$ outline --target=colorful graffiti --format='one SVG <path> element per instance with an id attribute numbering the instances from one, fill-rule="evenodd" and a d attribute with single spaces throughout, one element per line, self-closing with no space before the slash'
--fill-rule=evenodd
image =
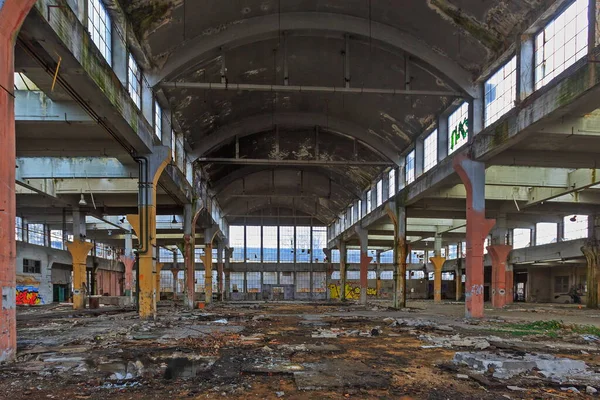
<path id="1" fill-rule="evenodd" d="M 22 286 L 20 285 L 16 287 L 16 305 L 38 305 L 43 304 L 42 298 L 39 293 L 39 288 L 32 286 Z"/>
<path id="2" fill-rule="evenodd" d="M 349 300 L 360 300 L 360 285 L 356 285 L 346 284 L 345 287 L 345 298 Z M 333 299 L 340 298 L 340 286 L 335 284 L 330 284 L 329 287 L 330 293 L 330 297 Z M 377 296 L 377 288 L 367 288 L 367 296 Z"/>

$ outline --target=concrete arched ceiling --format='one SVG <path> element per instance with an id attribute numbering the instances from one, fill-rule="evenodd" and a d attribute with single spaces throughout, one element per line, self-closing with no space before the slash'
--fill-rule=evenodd
<path id="1" fill-rule="evenodd" d="M 323 153 L 332 160 L 383 161 L 400 164 L 400 156 L 420 134 L 434 125 L 439 115 L 456 99 L 455 92 L 462 92 L 465 99 L 478 96 L 476 79 L 494 60 L 514 42 L 520 31 L 540 14 L 553 0 L 502 0 L 495 2 L 460 0 L 303 0 L 293 1 L 265 0 L 226 1 L 218 0 L 133 0 L 123 4 L 137 36 L 154 66 L 154 70 L 146 72 L 149 84 L 165 94 L 172 113 L 192 147 L 194 157 L 235 157 L 237 136 L 240 157 L 297 160 L 322 159 Z M 314 92 L 277 92 L 197 89 L 185 84 L 226 82 L 233 84 L 282 85 L 287 77 L 291 86 L 344 87 L 348 78 L 350 87 L 424 91 L 430 95 L 349 94 Z M 383 167 L 357 166 L 343 168 L 331 166 L 316 168 L 324 174 L 347 177 L 347 185 L 360 192 L 383 172 Z M 240 165 L 202 164 L 210 182 L 218 182 L 240 170 Z M 317 126 L 323 142 L 318 144 L 322 151 L 317 157 L 311 137 Z M 332 203 L 333 215 L 342 210 L 349 197 Z M 166 80 L 181 86 L 161 85 Z M 281 143 L 274 147 L 276 132 Z"/>

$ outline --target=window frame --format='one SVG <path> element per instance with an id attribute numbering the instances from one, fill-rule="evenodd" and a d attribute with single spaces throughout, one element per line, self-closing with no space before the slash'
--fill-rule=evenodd
<path id="1" fill-rule="evenodd" d="M 484 115 L 484 127 L 487 127 L 493 124 L 515 107 L 515 102 L 517 99 L 517 56 L 513 55 L 508 61 L 498 68 L 491 74 L 488 77 L 483 83 L 484 99 L 484 105 L 483 109 Z M 506 78 L 506 73 L 504 73 L 504 78 L 501 82 L 503 83 L 506 81 L 511 79 L 510 77 L 512 74 L 514 81 L 514 85 L 510 85 L 511 91 L 513 94 L 509 108 L 503 108 L 501 109 L 490 117 L 488 106 L 487 97 L 489 92 L 486 90 L 488 83 L 506 68 L 510 66 L 512 64 L 515 66 L 511 73 L 509 73 L 509 78 Z M 496 96 L 496 98 L 489 103 L 489 105 L 504 96 L 507 92 L 503 92 L 501 96 Z M 495 84 L 496 90 L 500 83 Z"/>
<path id="2" fill-rule="evenodd" d="M 438 129 L 433 129 L 423 140 L 423 172 L 427 172 L 438 164 Z M 430 160 L 428 160 L 428 155 L 434 157 Z M 432 145 L 427 142 L 432 142 Z M 432 149 L 434 151 L 427 151 Z M 431 149 L 428 148 L 431 147 Z"/>
<path id="3" fill-rule="evenodd" d="M 156 99 L 154 101 L 154 132 L 160 141 L 162 141 L 162 127 L 163 129 L 162 118 L 163 112 L 162 108 Z"/>
<path id="4" fill-rule="evenodd" d="M 405 179 L 406 185 L 410 184 L 415 181 L 416 177 L 416 167 L 415 163 L 416 159 L 416 152 L 413 148 L 405 157 Z"/>
<path id="5" fill-rule="evenodd" d="M 94 44 L 108 64 L 112 67 L 112 20 L 107 8 L 103 1 L 104 0 L 87 0 L 87 30 Z M 98 23 L 104 26 L 96 26 L 95 22 L 96 16 L 98 19 Z M 97 3 L 98 8 L 94 7 Z M 101 29 L 105 32 L 101 33 Z M 102 43 L 98 43 L 99 40 Z"/>
<path id="6" fill-rule="evenodd" d="M 130 97 L 139 109 L 141 110 L 142 104 L 142 72 L 140 67 L 135 58 L 130 51 L 128 55 L 127 68 L 128 73 L 127 76 L 127 87 Z M 133 83 L 137 86 L 137 91 L 133 84 Z"/>

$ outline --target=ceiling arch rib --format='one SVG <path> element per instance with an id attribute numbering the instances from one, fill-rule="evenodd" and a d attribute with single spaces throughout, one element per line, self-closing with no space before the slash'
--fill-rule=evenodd
<path id="1" fill-rule="evenodd" d="M 250 43 L 256 40 L 262 40 L 269 35 L 277 35 L 284 31 L 297 31 L 301 30 L 342 32 L 358 36 L 368 37 L 377 42 L 381 42 L 409 53 L 432 66 L 467 94 L 475 99 L 479 96 L 471 74 L 452 60 L 437 52 L 426 43 L 421 41 L 409 34 L 389 25 L 359 17 L 333 13 L 307 12 L 275 14 L 247 19 L 230 26 L 216 34 L 186 41 L 178 50 L 171 54 L 162 68 L 148 77 L 149 84 L 154 87 L 159 84 L 168 77 L 172 77 L 187 67 L 195 64 L 203 59 L 206 54 L 220 48 L 234 46 L 237 42 Z"/>
<path id="2" fill-rule="evenodd" d="M 356 199 L 360 199 L 361 193 L 360 189 L 352 186 L 348 181 L 347 177 L 332 169 L 327 169 L 327 172 L 324 172 L 319 169 L 312 170 L 308 170 L 300 168 L 278 168 L 277 171 L 287 171 L 302 172 L 310 176 L 310 175 L 323 177 L 329 179 L 333 185 Z M 264 166 L 248 166 L 236 170 L 217 181 L 211 186 L 212 191 L 217 195 L 228 188 L 227 187 L 240 180 L 265 171 L 273 171 L 272 167 Z"/>
<path id="3" fill-rule="evenodd" d="M 315 207 L 316 203 L 308 203 L 300 201 L 295 201 L 293 204 L 284 202 L 280 200 L 276 201 L 271 201 L 268 199 L 263 199 L 265 200 L 254 202 L 252 205 L 248 206 L 248 202 L 244 201 L 232 202 L 227 209 L 223 209 L 224 216 L 236 218 L 236 215 L 249 215 L 269 209 L 274 210 L 290 210 L 292 215 L 282 215 L 288 218 L 293 217 L 293 213 L 298 211 L 306 215 L 312 216 L 325 224 L 329 224 L 337 215 L 332 211 L 322 207 Z M 274 216 L 278 215 L 270 215 Z"/>
<path id="4" fill-rule="evenodd" d="M 194 146 L 193 150 L 188 154 L 195 160 L 203 156 L 236 137 L 246 136 L 272 129 L 274 125 L 289 126 L 300 128 L 319 126 L 326 131 L 339 134 L 357 139 L 365 145 L 397 165 L 401 165 L 400 150 L 396 149 L 393 143 L 384 141 L 375 134 L 370 133 L 368 129 L 347 121 L 330 117 L 324 114 L 302 113 L 283 113 L 279 114 L 264 114 L 243 119 L 219 129 L 202 139 L 198 146 Z M 407 145 L 412 140 L 406 135 Z"/>

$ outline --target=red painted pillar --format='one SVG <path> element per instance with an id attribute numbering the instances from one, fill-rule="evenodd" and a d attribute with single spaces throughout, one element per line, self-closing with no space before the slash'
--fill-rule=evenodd
<path id="1" fill-rule="evenodd" d="M 485 239 L 494 225 L 496 220 L 485 218 L 485 167 L 483 163 L 471 160 L 466 154 L 459 154 L 454 158 L 453 163 L 454 168 L 460 177 L 466 189 L 467 224 L 466 229 L 466 273 L 465 296 L 465 313 L 467 318 L 482 318 L 484 314 L 484 287 L 483 251 Z"/>
<path id="2" fill-rule="evenodd" d="M 0 288 L 1 292 L 0 301 L 0 362 L 14 359 L 16 354 L 16 254 L 15 229 L 16 208 L 15 197 L 15 164 L 16 152 L 13 87 L 14 83 L 14 48 L 16 37 L 22 23 L 33 4 L 36 0 L 5 0 L 4 4 L 0 4 Z"/>
<path id="3" fill-rule="evenodd" d="M 185 304 L 190 309 L 194 309 L 195 295 L 195 239 L 190 235 L 184 235 L 184 253 L 185 275 Z"/>
<path id="4" fill-rule="evenodd" d="M 487 247 L 487 248 L 492 260 L 492 285 L 491 290 L 492 306 L 495 308 L 503 308 L 507 303 L 509 283 L 507 281 L 507 274 L 506 265 L 509 254 L 513 247 L 509 245 L 493 245 Z"/>
<path id="5" fill-rule="evenodd" d="M 133 267 L 135 263 L 135 257 L 131 256 L 127 256 L 123 255 L 124 256 L 120 256 L 119 260 L 124 264 L 125 268 L 125 296 L 131 296 L 132 292 L 133 276 Z"/>
<path id="6" fill-rule="evenodd" d="M 373 258 L 368 256 L 368 231 L 358 226 L 355 228 L 360 244 L 360 304 L 367 305 L 368 278 L 368 267 Z"/>

